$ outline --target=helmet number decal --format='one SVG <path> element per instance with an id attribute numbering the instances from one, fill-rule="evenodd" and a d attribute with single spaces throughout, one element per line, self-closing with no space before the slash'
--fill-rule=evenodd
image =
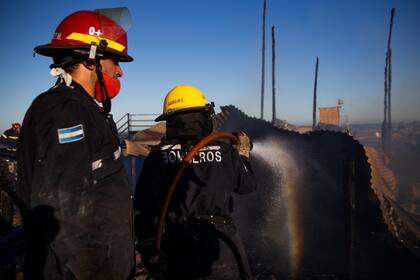
<path id="1" fill-rule="evenodd" d="M 99 36 L 103 34 L 100 30 L 101 29 L 96 30 L 94 26 L 91 26 L 89 29 L 89 35 L 95 35 L 99 37 Z"/>

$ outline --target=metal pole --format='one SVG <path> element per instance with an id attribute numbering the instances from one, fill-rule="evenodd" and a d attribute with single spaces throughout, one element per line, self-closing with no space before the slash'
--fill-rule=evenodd
<path id="1" fill-rule="evenodd" d="M 127 130 L 128 132 L 127 139 L 131 139 L 131 134 L 130 119 L 130 113 L 127 113 Z"/>

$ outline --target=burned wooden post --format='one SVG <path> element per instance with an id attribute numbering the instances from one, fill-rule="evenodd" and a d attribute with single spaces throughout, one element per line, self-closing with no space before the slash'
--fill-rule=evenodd
<path id="1" fill-rule="evenodd" d="M 389 137 L 391 137 L 392 129 L 392 125 L 391 120 L 392 122 L 391 115 L 391 92 L 392 72 L 392 59 L 391 38 L 392 34 L 394 19 L 395 9 L 394 7 L 391 11 L 391 16 L 389 32 L 388 39 L 387 47 L 388 51 L 388 78 L 387 76 L 388 82 L 388 129 Z"/>
<path id="2" fill-rule="evenodd" d="M 276 100 L 275 81 L 275 28 L 276 27 L 272 26 L 271 35 L 272 33 L 272 124 L 275 125 L 276 123 Z"/>
<path id="3" fill-rule="evenodd" d="M 387 52 L 386 56 L 384 74 L 384 116 L 382 126 L 382 147 L 384 151 L 386 146 L 385 141 L 386 143 L 387 127 L 387 112 L 388 104 L 387 106 L 388 98 L 388 89 L 387 85 L 388 69 L 388 54 Z"/>
<path id="4" fill-rule="evenodd" d="M 264 0 L 263 17 L 262 36 L 262 66 L 261 85 L 261 114 L 260 118 L 263 119 L 264 115 L 264 94 L 265 74 L 265 32 L 266 12 L 266 0 Z"/>
<path id="5" fill-rule="evenodd" d="M 312 130 L 315 130 L 316 124 L 316 115 L 317 97 L 317 87 L 318 73 L 319 61 L 319 57 L 316 58 L 315 75 L 314 86 L 313 103 L 313 121 Z"/>
<path id="6" fill-rule="evenodd" d="M 391 13 L 390 23 L 387 43 L 387 47 L 385 63 L 384 78 L 384 119 L 382 125 L 382 145 L 383 151 L 388 152 L 391 144 L 392 138 L 391 100 L 391 94 L 392 72 L 392 58 L 391 39 L 393 27 L 394 20 L 395 8 L 392 8 Z"/>

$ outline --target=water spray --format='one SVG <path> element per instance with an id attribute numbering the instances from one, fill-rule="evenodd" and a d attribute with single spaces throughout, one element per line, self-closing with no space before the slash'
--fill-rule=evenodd
<path id="1" fill-rule="evenodd" d="M 271 201 L 267 201 L 269 204 L 270 210 L 265 218 L 266 220 L 265 224 L 261 230 L 261 235 L 272 240 L 277 240 L 275 236 L 287 234 L 288 243 L 288 253 L 290 261 L 290 273 L 294 278 L 301 264 L 302 252 L 302 233 L 299 215 L 298 193 L 296 187 L 301 179 L 302 174 L 299 172 L 299 167 L 294 158 L 292 149 L 285 143 L 278 141 L 274 138 L 266 138 L 254 143 L 254 148 L 253 152 L 254 156 L 262 160 L 269 165 L 278 184 L 272 196 Z M 278 217 L 281 206 L 284 207 L 286 220 L 279 223 L 273 223 Z M 286 225 L 287 232 L 282 231 L 282 224 Z M 282 247 L 285 245 L 277 243 L 278 246 Z"/>

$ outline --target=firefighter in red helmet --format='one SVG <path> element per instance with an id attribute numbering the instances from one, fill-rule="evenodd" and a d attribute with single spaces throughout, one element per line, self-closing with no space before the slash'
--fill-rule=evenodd
<path id="1" fill-rule="evenodd" d="M 58 77 L 57 84 L 37 97 L 26 113 L 22 127 L 18 147 L 18 194 L 29 210 L 23 217 L 27 251 L 24 266 L 25 279 L 128 279 L 133 272 L 133 255 L 131 194 L 123 167 L 117 130 L 111 115 L 111 99 L 118 94 L 123 73 L 120 62 L 129 62 L 134 59 L 128 55 L 126 30 L 112 17 L 128 10 L 107 9 L 91 11 L 78 11 L 66 17 L 57 27 L 50 43 L 35 47 L 33 52 L 52 58 L 51 74 Z"/>
<path id="2" fill-rule="evenodd" d="M 19 136 L 21 126 L 20 123 L 12 123 L 10 128 L 5 131 L 0 135 L 0 139 L 5 140 L 17 140 Z"/>

